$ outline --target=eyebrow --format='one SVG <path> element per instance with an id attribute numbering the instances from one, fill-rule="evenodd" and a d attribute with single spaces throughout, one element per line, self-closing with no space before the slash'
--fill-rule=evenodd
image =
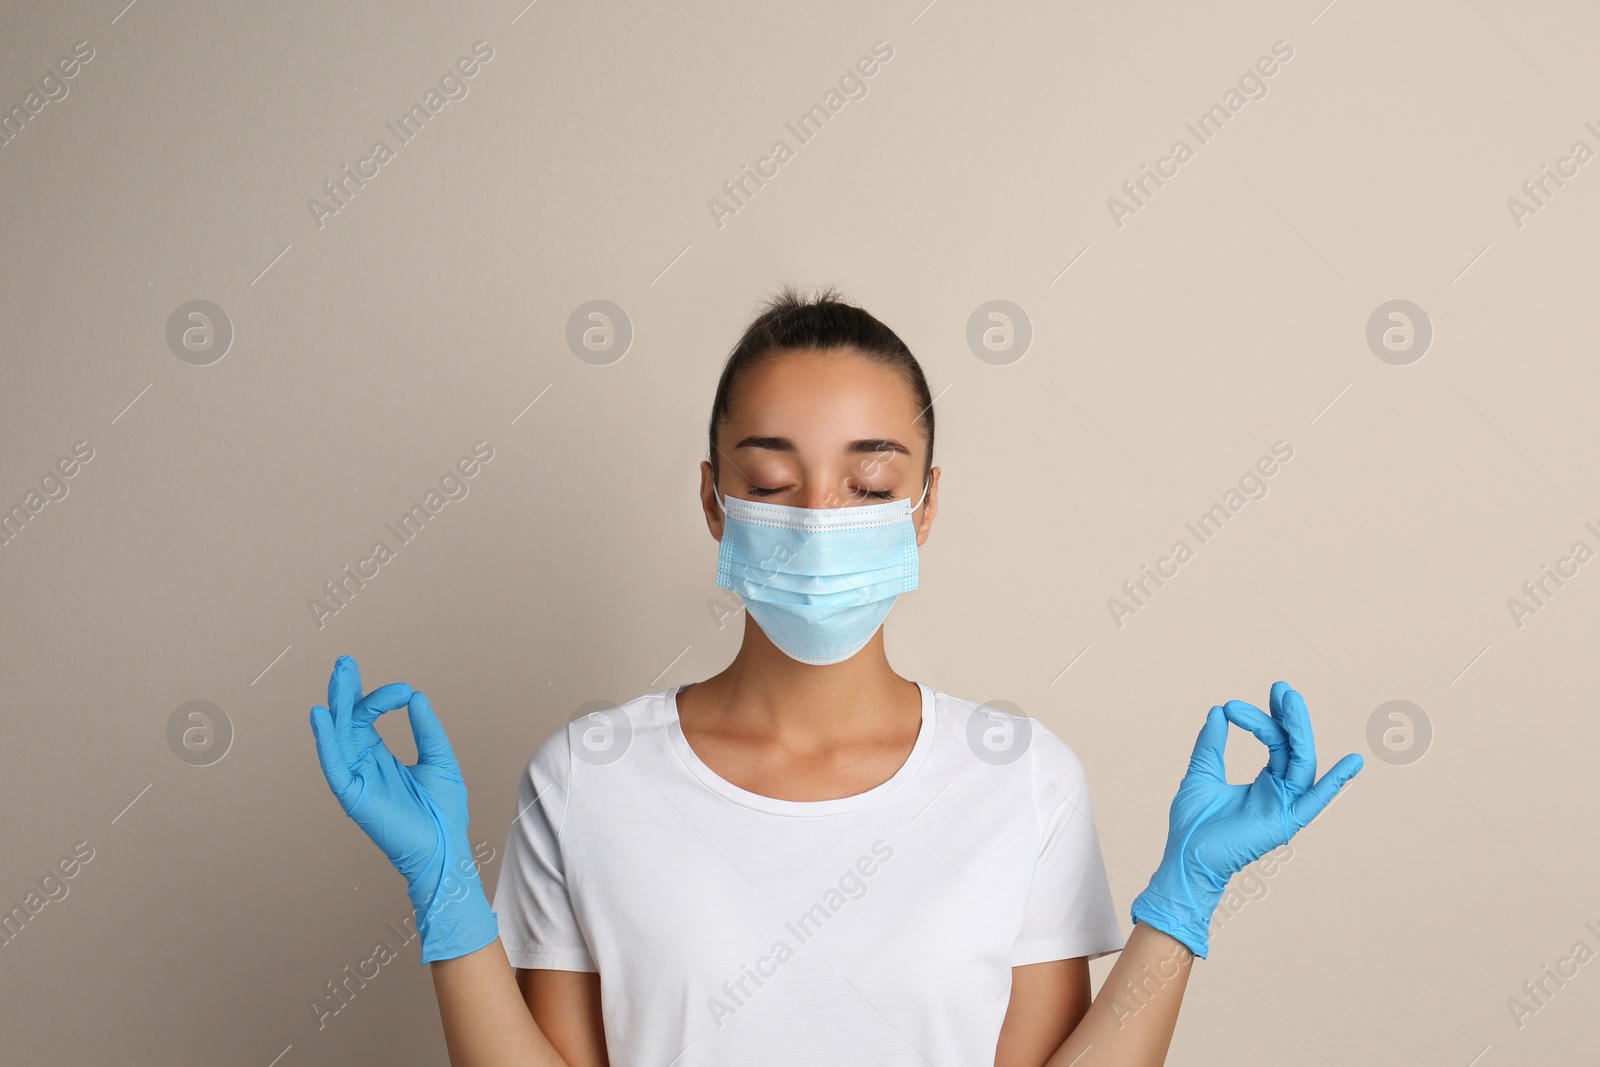
<path id="1" fill-rule="evenodd" d="M 889 451 L 896 452 L 910 456 L 910 451 L 906 446 L 894 439 L 862 439 L 850 442 L 846 447 L 845 452 L 855 454 L 874 454 Z M 739 441 L 733 448 L 754 448 L 793 453 L 798 451 L 792 440 L 785 437 L 767 436 L 747 436 Z"/>

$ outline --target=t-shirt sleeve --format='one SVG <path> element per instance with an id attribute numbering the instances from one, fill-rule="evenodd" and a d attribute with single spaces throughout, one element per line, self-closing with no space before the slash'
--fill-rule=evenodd
<path id="1" fill-rule="evenodd" d="M 1113 901 L 1089 796 L 1087 778 L 1080 761 L 1068 745 L 1035 719 L 1028 757 L 1032 762 L 1034 804 L 1041 829 L 1040 849 L 1023 923 L 1013 950 L 1012 966 L 1085 956 L 1091 960 L 1121 949 L 1126 942 Z"/>
<path id="2" fill-rule="evenodd" d="M 568 894 L 561 833 L 569 801 L 571 760 L 569 733 L 563 728 L 539 747 L 527 763 L 518 788 L 515 814 L 509 828 L 492 907 L 498 919 L 501 941 L 512 967 L 596 972 L 596 968 Z"/>

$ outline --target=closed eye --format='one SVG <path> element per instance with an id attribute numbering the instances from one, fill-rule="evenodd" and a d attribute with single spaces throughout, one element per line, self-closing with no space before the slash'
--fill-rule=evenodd
<path id="1" fill-rule="evenodd" d="M 894 499 L 894 490 L 890 489 L 882 490 L 867 490 L 858 488 L 851 491 L 860 496 L 883 500 Z M 767 497 L 785 491 L 788 487 L 766 488 L 755 486 L 750 486 L 747 491 L 757 497 Z"/>

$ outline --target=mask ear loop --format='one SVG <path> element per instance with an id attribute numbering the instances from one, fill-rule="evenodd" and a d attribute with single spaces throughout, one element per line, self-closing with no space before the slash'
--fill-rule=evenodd
<path id="1" fill-rule="evenodd" d="M 925 499 L 931 482 L 931 476 L 927 479 L 925 479 L 925 483 L 922 495 L 918 499 L 917 503 L 912 506 L 911 511 L 914 512 L 919 507 Z"/>

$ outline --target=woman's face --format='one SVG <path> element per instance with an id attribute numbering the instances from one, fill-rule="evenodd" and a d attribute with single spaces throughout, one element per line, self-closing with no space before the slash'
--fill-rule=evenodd
<path id="1" fill-rule="evenodd" d="M 742 373 L 729 396 L 729 415 L 718 433 L 720 479 L 716 488 L 724 495 L 812 509 L 867 505 L 908 496 L 914 505 L 921 494 L 926 449 L 916 396 L 898 370 L 850 352 L 809 350 L 786 353 Z M 920 546 L 936 512 L 939 468 L 931 470 L 927 496 L 913 514 Z M 702 461 L 702 500 L 713 536 L 720 540 L 723 517 L 712 493 L 710 463 Z"/>

